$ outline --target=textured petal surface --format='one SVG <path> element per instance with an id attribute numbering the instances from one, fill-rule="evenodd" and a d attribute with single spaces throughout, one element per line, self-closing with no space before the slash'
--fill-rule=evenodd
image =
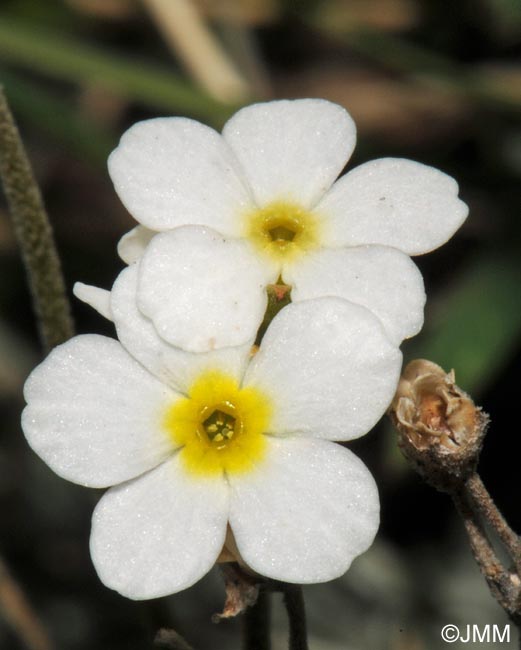
<path id="1" fill-rule="evenodd" d="M 166 411 L 177 398 L 176 394 L 161 383 L 130 357 L 118 341 L 98 335 L 82 335 L 74 338 L 53 350 L 44 362 L 35 369 L 26 382 L 24 394 L 28 404 L 23 413 L 22 426 L 29 444 L 57 474 L 71 481 L 91 487 L 106 487 L 132 478 L 156 466 L 172 453 L 173 443 L 163 429 L 162 420 Z"/>
<path id="2" fill-rule="evenodd" d="M 253 340 L 248 341 L 245 345 L 220 349 L 206 353 L 194 354 L 172 346 L 159 337 L 151 321 L 138 310 L 136 300 L 138 277 L 138 266 L 134 264 L 120 273 L 111 291 L 112 310 L 119 340 L 133 357 L 165 383 L 185 394 L 197 376 L 208 370 L 217 370 L 237 378 L 242 378 Z"/>
<path id="3" fill-rule="evenodd" d="M 223 130 L 224 139 L 229 143 L 242 164 L 258 205 L 262 206 L 274 200 L 287 199 L 306 207 L 312 206 L 327 190 L 342 170 L 354 148 L 356 140 L 356 127 L 349 115 L 341 106 L 321 99 L 302 99 L 291 101 L 286 100 L 255 104 L 242 109 L 228 121 Z"/>
<path id="4" fill-rule="evenodd" d="M 121 237 L 117 246 L 117 251 L 120 258 L 127 264 L 131 264 L 139 259 L 142 255 L 146 247 L 154 235 L 157 234 L 157 231 L 151 230 L 143 226 L 137 226 Z"/>
<path id="5" fill-rule="evenodd" d="M 133 217 L 142 224 L 154 230 L 165 230 L 187 224 L 207 225 L 229 235 L 233 235 L 238 232 L 237 221 L 251 203 L 248 193 L 239 177 L 238 163 L 221 136 L 211 128 L 192 120 L 184 118 L 158 118 L 136 123 L 122 137 L 119 145 L 109 157 L 109 171 L 118 195 Z"/>
<path id="6" fill-rule="evenodd" d="M 369 162 L 358 167 L 341 178 L 331 189 L 317 207 L 325 222 L 324 244 L 334 246 L 366 244 L 382 244 L 395 247 L 411 255 L 429 252 L 447 241 L 462 224 L 468 213 L 468 207 L 458 197 L 458 186 L 455 180 L 437 169 L 410 160 L 387 158 Z"/>
<path id="7" fill-rule="evenodd" d="M 79 282 L 76 282 L 73 287 L 73 294 L 80 300 L 93 308 L 104 317 L 109 320 L 112 320 L 112 315 L 110 307 L 110 292 L 101 288 Z"/>
<path id="8" fill-rule="evenodd" d="M 337 296 L 366 307 L 380 318 L 390 339 L 397 344 L 419 332 L 423 323 L 423 310 L 426 298 L 422 276 L 414 263 L 406 254 L 394 248 L 381 246 L 362 246 L 340 249 L 324 249 L 315 253 L 309 253 L 284 271 L 284 279 L 292 285 L 292 301 L 297 301 L 324 296 Z"/>
<path id="9" fill-rule="evenodd" d="M 94 511 L 91 538 L 91 555 L 98 574 L 104 584 L 125 596 L 136 600 L 160 597 L 185 589 L 201 578 L 211 569 L 224 543 L 228 513 L 229 491 L 224 479 L 193 479 L 184 473 L 177 455 L 154 470 L 128 483 L 111 489 L 101 500 Z"/>
<path id="10" fill-rule="evenodd" d="M 268 577 L 290 582 L 305 583 L 322 582 L 342 575 L 349 567 L 353 559 L 367 549 L 373 541 L 379 522 L 379 501 L 376 485 L 366 466 L 351 452 L 337 444 L 322 440 L 290 439 L 271 439 L 269 458 L 255 472 L 242 476 L 231 476 L 230 522 L 239 551 L 247 564 L 256 571 Z"/>
<path id="11" fill-rule="evenodd" d="M 267 302 L 266 284 L 276 279 L 278 273 L 259 260 L 248 242 L 239 240 L 228 240 L 214 231 L 197 227 L 186 227 L 156 236 L 150 244 L 140 263 L 140 276 L 138 290 L 138 308 L 152 320 L 159 335 L 171 344 L 191 352 L 202 352 L 223 347 L 243 344 L 253 339 L 263 318 Z"/>
<path id="12" fill-rule="evenodd" d="M 395 393 L 401 365 L 401 354 L 398 348 L 389 341 L 378 318 L 365 308 L 342 299 L 327 297 L 290 304 L 280 312 L 270 325 L 262 341 L 260 350 L 253 359 L 246 373 L 244 384 L 259 387 L 273 402 L 273 418 L 269 433 L 281 435 L 294 434 L 334 440 L 348 440 L 366 434 L 381 417 Z"/>

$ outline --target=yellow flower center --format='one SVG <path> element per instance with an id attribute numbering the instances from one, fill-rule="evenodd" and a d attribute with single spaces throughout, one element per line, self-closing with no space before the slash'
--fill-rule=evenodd
<path id="1" fill-rule="evenodd" d="M 177 400 L 165 414 L 164 425 L 175 444 L 182 447 L 180 454 L 186 468 L 191 474 L 212 476 L 224 473 L 239 473 L 249 471 L 264 458 L 266 447 L 266 436 L 271 416 L 271 405 L 265 395 L 253 388 L 240 388 L 235 379 L 218 371 L 207 371 L 198 377 L 189 390 L 188 397 Z"/>
<path id="2" fill-rule="evenodd" d="M 318 247 L 319 243 L 319 220 L 317 216 L 295 204 L 283 201 L 276 201 L 249 214 L 246 219 L 247 227 L 247 235 L 257 248 L 279 261 L 288 261 L 311 249 Z"/>

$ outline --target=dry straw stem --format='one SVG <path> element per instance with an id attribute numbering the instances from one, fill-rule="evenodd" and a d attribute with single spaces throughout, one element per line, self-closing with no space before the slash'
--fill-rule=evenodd
<path id="1" fill-rule="evenodd" d="M 50 349 L 73 336 L 73 325 L 60 264 L 51 228 L 44 206 L 43 201 L 6 98 L 2 88 L 0 88 L 0 172 L 16 237 L 19 243 L 28 275 L 36 313 L 38 318 L 41 338 L 45 348 Z"/>
<path id="2" fill-rule="evenodd" d="M 42 624 L 26 599 L 20 587 L 10 574 L 0 557 L 0 613 L 6 622 L 29 650 L 52 650 L 53 646 Z"/>
<path id="3" fill-rule="evenodd" d="M 230 104 L 243 101 L 251 94 L 249 85 L 208 27 L 197 8 L 191 0 L 142 0 L 172 51 L 179 57 L 195 80 L 214 98 Z"/>

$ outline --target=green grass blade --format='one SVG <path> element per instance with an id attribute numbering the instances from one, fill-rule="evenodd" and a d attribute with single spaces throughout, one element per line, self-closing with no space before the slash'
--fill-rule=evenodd
<path id="1" fill-rule="evenodd" d="M 95 84 L 132 100 L 170 112 L 194 115 L 216 125 L 221 124 L 234 109 L 215 101 L 169 70 L 138 60 L 131 60 L 58 33 L 43 30 L 3 17 L 0 23 L 0 57 L 6 62 L 48 75 L 54 78 L 78 84 Z"/>
<path id="2" fill-rule="evenodd" d="M 0 84 L 4 86 L 7 95 L 14 112 L 28 124 L 44 135 L 48 135 L 55 142 L 73 152 L 81 159 L 94 165 L 104 167 L 109 153 L 117 145 L 117 136 L 100 126 L 88 121 L 85 117 L 81 115 L 66 101 L 51 94 L 40 85 L 27 80 L 13 72 L 0 69 Z"/>

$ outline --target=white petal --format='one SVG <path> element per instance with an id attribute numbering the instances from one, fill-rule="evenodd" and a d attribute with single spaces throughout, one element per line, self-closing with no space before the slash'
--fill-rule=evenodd
<path id="1" fill-rule="evenodd" d="M 349 567 L 354 558 L 365 551 L 371 545 L 379 525 L 379 501 L 376 485 L 366 466 L 351 452 L 337 444 L 321 440 L 291 439 L 272 439 L 268 459 L 253 473 L 229 477 L 231 489 L 230 510 L 230 523 L 241 556 L 252 569 L 268 577 L 288 582 L 309 583 L 326 581 L 342 575 Z"/>
<path id="2" fill-rule="evenodd" d="M 244 384 L 257 387 L 270 398 L 273 405 L 273 417 L 269 433 L 284 435 L 289 433 L 333 440 L 348 440 L 365 434 L 373 427 L 383 414 L 395 393 L 401 365 L 401 354 L 398 348 L 389 341 L 378 318 L 363 307 L 339 298 L 326 297 L 291 304 L 282 310 L 270 325 L 262 341 L 260 350 L 253 359 L 245 375 Z"/>
<path id="3" fill-rule="evenodd" d="M 238 163 L 221 136 L 212 129 L 193 120 L 182 118 L 157 118 L 135 124 L 122 137 L 119 145 L 112 153 L 108 160 L 109 171 L 116 190 L 122 202 L 136 220 L 153 230 L 167 230 L 184 224 L 197 224 L 210 226 L 226 234 L 233 235 L 240 231 L 240 215 L 250 208 L 251 202 L 246 189 L 239 177 Z"/>
<path id="4" fill-rule="evenodd" d="M 23 412 L 22 426 L 29 444 L 57 474 L 69 480 L 91 487 L 106 487 L 132 478 L 158 465 L 171 453 L 174 445 L 161 424 L 166 410 L 179 397 L 134 361 L 116 340 L 96 335 L 82 335 L 74 338 L 58 347 L 32 372 L 25 385 L 24 395 L 28 405 Z"/>
<path id="5" fill-rule="evenodd" d="M 110 308 L 110 292 L 101 288 L 79 282 L 76 282 L 73 287 L 73 293 L 78 299 L 92 307 L 105 318 L 112 321 L 112 314 Z"/>
<path id="6" fill-rule="evenodd" d="M 90 550 L 93 562 L 100 578 L 104 584 L 125 596 L 137 600 L 155 598 L 177 592 L 190 586 L 205 575 L 212 567 L 224 543 L 228 513 L 229 489 L 224 479 L 194 479 L 185 473 L 177 455 L 154 470 L 128 483 L 112 489 L 99 501 L 93 516 Z"/>
<path id="7" fill-rule="evenodd" d="M 274 200 L 285 199 L 294 201 L 305 207 L 311 207 L 327 190 L 342 170 L 354 148 L 356 140 L 356 127 L 348 113 L 339 105 L 320 99 L 303 99 L 291 101 L 286 100 L 255 104 L 242 109 L 228 121 L 223 130 L 223 136 L 231 146 L 243 166 L 258 205 L 264 205 Z"/>
<path id="8" fill-rule="evenodd" d="M 337 296 L 366 307 L 380 318 L 390 339 L 397 344 L 419 332 L 423 323 L 423 310 L 426 299 L 422 276 L 414 263 L 407 255 L 394 248 L 381 246 L 362 246 L 340 249 L 323 249 L 319 252 L 307 254 L 283 272 L 284 280 L 292 285 L 291 297 L 294 302 L 324 296 Z"/>
<path id="9" fill-rule="evenodd" d="M 458 197 L 458 186 L 455 180 L 437 169 L 410 160 L 387 158 L 369 162 L 354 169 L 336 183 L 315 209 L 323 217 L 326 230 L 323 236 L 324 244 L 334 246 L 368 244 L 381 244 L 395 247 L 411 255 L 429 252 L 447 241 L 462 224 L 468 213 L 468 207 Z"/>
<path id="10" fill-rule="evenodd" d="M 152 238 L 158 232 L 139 225 L 121 237 L 117 246 L 117 251 L 120 258 L 127 264 L 131 264 L 139 259 L 142 255 L 146 247 Z"/>
<path id="11" fill-rule="evenodd" d="M 138 308 L 152 320 L 160 336 L 171 344 L 192 352 L 202 352 L 223 347 L 238 345 L 253 341 L 257 330 L 262 321 L 267 303 L 266 284 L 275 281 L 277 273 L 256 256 L 248 241 L 227 239 L 214 231 L 197 227 L 186 227 L 156 236 L 150 244 L 140 263 L 140 276 L 138 290 Z"/>
<path id="12" fill-rule="evenodd" d="M 251 340 L 242 346 L 231 347 L 200 354 L 186 352 L 169 344 L 159 337 L 151 321 L 138 310 L 136 300 L 139 265 L 133 264 L 120 273 L 112 289 L 111 296 L 112 311 L 119 340 L 129 353 L 162 381 L 185 394 L 197 376 L 206 370 L 218 370 L 241 380 L 251 348 Z"/>

